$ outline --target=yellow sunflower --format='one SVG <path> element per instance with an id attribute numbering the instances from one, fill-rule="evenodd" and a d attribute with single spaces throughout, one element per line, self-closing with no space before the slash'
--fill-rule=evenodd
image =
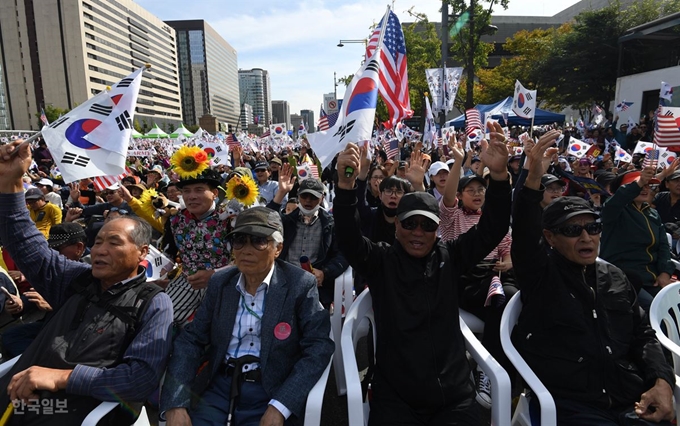
<path id="1" fill-rule="evenodd" d="M 247 207 L 255 203 L 258 198 L 259 192 L 258 186 L 251 177 L 246 175 L 244 176 L 235 175 L 227 184 L 226 193 L 227 200 L 236 199 L 242 204 Z"/>
<path id="2" fill-rule="evenodd" d="M 157 192 L 153 189 L 147 189 L 140 195 L 139 201 L 143 210 L 152 218 L 156 209 L 152 204 L 154 199 L 158 196 Z"/>
<path id="3" fill-rule="evenodd" d="M 182 146 L 171 158 L 172 169 L 183 179 L 197 178 L 200 174 L 208 168 L 210 161 L 205 151 L 197 147 L 190 147 Z"/>

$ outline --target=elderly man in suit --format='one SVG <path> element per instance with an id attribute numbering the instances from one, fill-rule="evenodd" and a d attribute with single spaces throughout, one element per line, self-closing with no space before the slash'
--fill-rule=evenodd
<path id="1" fill-rule="evenodd" d="M 265 207 L 254 207 L 243 212 L 238 216 L 234 230 L 230 234 L 236 266 L 215 273 L 210 281 L 206 295 L 194 319 L 177 338 L 161 396 L 161 410 L 166 412 L 167 426 L 191 424 L 195 425 L 229 424 L 233 420 L 235 425 L 279 425 L 288 424 L 303 413 L 307 396 L 329 362 L 334 346 L 329 336 L 330 326 L 328 313 L 320 306 L 315 276 L 278 259 L 283 246 L 283 227 L 278 213 Z M 209 347 L 209 367 L 210 381 L 195 407 L 190 407 L 194 378 Z"/>

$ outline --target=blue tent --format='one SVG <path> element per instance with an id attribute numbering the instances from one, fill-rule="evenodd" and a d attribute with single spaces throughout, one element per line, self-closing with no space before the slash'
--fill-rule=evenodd
<path id="1" fill-rule="evenodd" d="M 500 111 L 509 111 L 508 120 L 510 125 L 531 126 L 531 120 L 518 117 L 512 110 L 513 97 L 507 97 L 507 98 L 494 104 L 486 105 L 479 104 L 474 107 L 481 113 L 493 112 L 492 118 L 498 120 L 504 125 Z M 537 109 L 535 114 L 534 125 L 552 124 L 556 122 L 561 123 L 565 121 L 565 115 L 553 113 L 545 110 Z M 465 114 L 446 122 L 446 127 L 451 127 L 462 128 L 465 124 Z"/>

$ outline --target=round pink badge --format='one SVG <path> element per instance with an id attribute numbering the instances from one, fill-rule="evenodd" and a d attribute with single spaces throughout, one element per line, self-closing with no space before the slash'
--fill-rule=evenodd
<path id="1" fill-rule="evenodd" d="M 284 340 L 288 338 L 291 334 L 291 327 L 288 323 L 282 322 L 275 326 L 274 333 L 275 337 L 279 340 Z"/>

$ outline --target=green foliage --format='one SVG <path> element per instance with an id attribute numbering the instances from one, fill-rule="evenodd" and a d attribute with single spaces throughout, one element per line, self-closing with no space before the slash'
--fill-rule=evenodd
<path id="1" fill-rule="evenodd" d="M 145 117 L 142 120 L 141 133 L 142 133 L 146 134 L 151 128 L 148 123 Z"/>
<path id="2" fill-rule="evenodd" d="M 192 133 L 195 133 L 201 127 L 198 125 L 185 125 L 186 129 Z M 246 130 L 248 129 L 243 129 Z"/>
<path id="3" fill-rule="evenodd" d="M 425 70 L 429 68 L 439 68 L 441 65 L 441 41 L 437 32 L 434 24 L 427 21 L 427 19 L 423 19 L 416 23 L 409 25 L 404 28 L 404 35 L 408 58 L 409 91 L 411 107 L 414 111 L 414 115 L 419 115 L 423 107 L 423 94 L 429 90 L 426 78 Z M 384 122 L 387 118 L 386 114 L 384 119 L 380 120 Z"/>
<path id="4" fill-rule="evenodd" d="M 136 131 L 140 133 L 142 133 L 142 128 L 140 124 L 138 119 L 135 119 L 133 123 L 133 126 Z"/>
<path id="5" fill-rule="evenodd" d="M 49 104 L 44 107 L 45 114 L 47 118 L 48 122 L 52 123 L 62 116 L 70 111 L 70 109 L 65 109 L 53 106 L 52 104 Z M 41 111 L 39 111 L 34 115 L 38 120 L 38 126 L 40 127 L 44 124 L 40 120 Z"/>

